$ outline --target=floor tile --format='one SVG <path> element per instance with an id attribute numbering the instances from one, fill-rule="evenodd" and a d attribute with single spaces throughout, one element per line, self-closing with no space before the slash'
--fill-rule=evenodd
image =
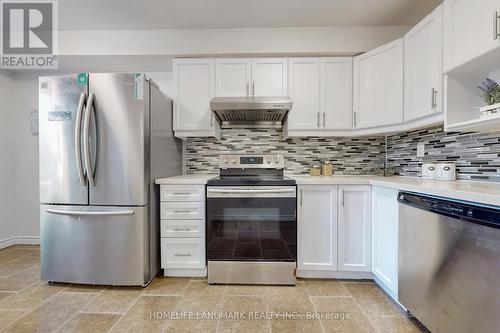
<path id="1" fill-rule="evenodd" d="M 415 333 L 426 332 L 417 326 L 409 319 L 404 317 L 396 316 L 366 316 L 377 333 Z"/>
<path id="2" fill-rule="evenodd" d="M 258 333 L 262 332 L 265 333 L 271 331 L 270 324 L 269 320 L 221 320 L 218 324 L 217 333 Z"/>
<path id="3" fill-rule="evenodd" d="M 114 314 L 102 314 L 78 313 L 63 325 L 57 332 L 64 333 L 103 333 L 107 332 L 120 317 L 120 315 Z"/>
<path id="4" fill-rule="evenodd" d="M 142 295 L 132 307 L 113 327 L 111 331 L 119 333 L 124 332 L 160 332 L 167 326 L 169 319 L 162 316 L 155 317 L 155 314 L 169 312 L 173 311 L 180 297 L 176 296 L 150 296 Z"/>
<path id="5" fill-rule="evenodd" d="M 15 294 L 15 292 L 0 292 L 0 301 L 1 301 Z"/>
<path id="6" fill-rule="evenodd" d="M 344 284 L 337 280 L 307 280 L 305 282 L 308 293 L 311 296 L 351 296 Z"/>
<path id="7" fill-rule="evenodd" d="M 393 302 L 389 298 L 375 283 L 354 283 L 350 284 L 345 284 L 347 288 L 354 298 L 365 315 L 403 315 L 403 310 Z"/>
<path id="8" fill-rule="evenodd" d="M 355 301 L 352 297 L 310 297 L 314 305 L 315 305 L 316 311 L 321 317 L 321 324 L 326 332 L 364 333 L 374 332 L 374 330 L 367 318 L 362 313 Z"/>
<path id="9" fill-rule="evenodd" d="M 189 295 L 212 296 L 216 296 L 222 298 L 225 293 L 227 286 L 225 285 L 210 285 L 205 282 L 197 282 L 191 281 L 186 288 L 183 294 L 187 296 Z"/>
<path id="10" fill-rule="evenodd" d="M 319 320 L 314 320 L 302 319 L 298 320 L 290 319 L 272 319 L 271 322 L 272 332 L 275 333 L 321 333 L 322 329 L 321 324 Z"/>
<path id="11" fill-rule="evenodd" d="M 5 330 L 7 332 L 16 333 L 21 332 L 25 333 L 34 332 L 53 332 L 87 303 L 96 295 L 91 294 L 77 293 L 59 293 L 45 302 L 44 304 L 28 313 L 16 321 Z"/>
<path id="12" fill-rule="evenodd" d="M 7 309 L 24 310 L 33 309 L 41 305 L 46 300 L 65 288 L 66 285 L 53 284 L 49 284 L 45 282 L 38 282 L 19 292 L 15 294 L 11 297 L 0 302 L 0 309 L 6 310 Z"/>
<path id="13" fill-rule="evenodd" d="M 226 294 L 231 295 L 235 295 L 246 296 L 250 295 L 261 296 L 265 296 L 266 294 L 266 290 L 265 286 L 249 285 L 228 285 L 226 290 Z"/>
<path id="14" fill-rule="evenodd" d="M 0 291 L 18 291 L 27 287 L 40 280 L 40 268 L 38 264 L 32 266 L 27 269 L 12 275 L 7 278 L 0 278 Z"/>
<path id="15" fill-rule="evenodd" d="M 20 272 L 34 265 L 39 263 L 39 259 L 35 258 L 17 258 L 19 259 L 14 259 L 6 262 L 2 264 L 0 264 L 0 277 L 8 277 L 12 275 Z"/>
<path id="16" fill-rule="evenodd" d="M 62 292 L 70 292 L 91 293 L 100 293 L 107 289 L 107 286 L 96 285 L 78 284 L 72 284 L 67 286 Z"/>
<path id="17" fill-rule="evenodd" d="M 141 294 L 143 289 L 141 288 L 125 288 L 113 287 L 115 288 L 110 288 L 102 292 L 98 297 L 94 299 L 82 309 L 82 312 L 101 313 L 124 313 L 129 310 L 132 305 L 138 298 Z"/>
<path id="18" fill-rule="evenodd" d="M 181 312 L 185 311 L 188 312 L 194 312 L 198 315 L 202 316 L 204 312 L 213 312 L 220 311 L 223 300 L 223 297 L 219 296 L 212 296 L 190 295 L 183 295 L 180 299 L 174 311 Z"/>
<path id="19" fill-rule="evenodd" d="M 162 332 L 167 333 L 215 333 L 218 322 L 217 320 L 193 319 L 178 319 L 174 320 L 170 320 L 167 324 L 166 329 Z"/>
<path id="20" fill-rule="evenodd" d="M 297 282 L 296 286 L 269 286 L 265 287 L 267 296 L 276 295 L 281 295 L 285 296 L 286 295 L 291 296 L 295 295 L 299 296 L 308 297 L 306 284 L 302 281 L 297 281 Z"/>
<path id="21" fill-rule="evenodd" d="M 265 297 L 261 296 L 238 296 L 226 295 L 224 298 L 223 307 L 223 311 L 230 312 L 243 312 L 247 313 L 252 312 L 267 312 L 267 307 Z"/>
<path id="22" fill-rule="evenodd" d="M 0 310 L 0 331 L 5 328 L 18 319 L 27 313 L 27 311 L 13 310 Z"/>
<path id="23" fill-rule="evenodd" d="M 269 312 L 278 312 L 276 313 L 285 312 L 296 312 L 304 315 L 308 312 L 314 312 L 314 307 L 309 298 L 305 296 L 301 295 L 284 295 L 274 294 L 267 297 Z"/>
<path id="24" fill-rule="evenodd" d="M 190 278 L 176 278 L 160 277 L 156 277 L 149 286 L 144 289 L 143 294 L 168 295 L 174 296 L 179 295 L 183 295 L 187 287 L 190 282 Z"/>

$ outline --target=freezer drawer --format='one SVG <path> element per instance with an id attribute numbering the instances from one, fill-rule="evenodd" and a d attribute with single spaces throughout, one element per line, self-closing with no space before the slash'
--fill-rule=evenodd
<path id="1" fill-rule="evenodd" d="M 205 248 L 205 243 L 203 238 L 161 238 L 161 254 L 162 268 L 171 269 L 202 269 L 206 267 Z"/>
<path id="2" fill-rule="evenodd" d="M 148 224 L 149 214 L 148 207 L 113 207 L 41 205 L 40 211 L 41 221 L 41 279 L 47 281 L 108 285 L 134 285 L 143 286 L 149 282 L 149 241 Z"/>

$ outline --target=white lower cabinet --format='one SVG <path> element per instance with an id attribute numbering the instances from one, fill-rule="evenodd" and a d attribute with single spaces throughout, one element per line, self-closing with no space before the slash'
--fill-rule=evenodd
<path id="1" fill-rule="evenodd" d="M 337 186 L 322 185 L 307 185 L 300 186 L 299 195 L 298 220 L 298 270 L 337 270 L 337 212 L 336 208 L 337 198 Z"/>
<path id="2" fill-rule="evenodd" d="M 164 271 L 164 276 L 206 276 L 205 229 L 205 189 L 204 185 L 161 185 L 160 192 L 161 248 L 161 266 Z"/>
<path id="3" fill-rule="evenodd" d="M 348 186 L 324 185 L 300 185 L 298 203 L 298 277 L 307 277 L 371 278 L 371 219 L 370 215 L 371 207 L 371 186 L 358 185 Z"/>
<path id="4" fill-rule="evenodd" d="M 339 270 L 369 272 L 371 271 L 371 187 L 359 185 L 339 186 L 338 218 L 338 252 Z"/>
<path id="5" fill-rule="evenodd" d="M 398 290 L 398 203 L 397 198 L 398 194 L 398 190 L 379 187 L 373 187 L 372 192 L 372 269 L 376 282 L 394 298 L 397 300 Z"/>

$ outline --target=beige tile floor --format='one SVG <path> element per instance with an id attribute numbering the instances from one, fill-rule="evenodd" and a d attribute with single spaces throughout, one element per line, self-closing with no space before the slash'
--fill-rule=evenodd
<path id="1" fill-rule="evenodd" d="M 332 280 L 299 280 L 296 287 L 264 286 L 242 286 L 208 285 L 205 279 L 173 278 L 158 277 L 146 288 L 101 287 L 63 284 L 49 284 L 39 280 L 39 248 L 35 246 L 16 246 L 0 250 L 0 332 L 7 332 L 227 332 L 349 332 L 383 332 L 392 333 L 427 332 L 415 320 L 409 319 L 387 296 L 380 288 L 370 281 L 361 282 Z M 283 319 L 283 315 L 294 316 Z"/>

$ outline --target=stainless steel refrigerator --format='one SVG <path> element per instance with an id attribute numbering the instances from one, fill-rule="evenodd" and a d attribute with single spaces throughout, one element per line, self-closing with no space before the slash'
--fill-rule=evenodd
<path id="1" fill-rule="evenodd" d="M 140 73 L 92 74 L 81 73 L 72 75 L 39 78 L 39 120 L 41 257 L 41 278 L 46 281 L 112 285 L 147 285 L 159 271 L 160 265 L 159 206 L 159 190 L 154 184 L 155 178 L 181 174 L 181 144 L 172 135 L 172 101 L 161 93 L 156 85 Z"/>

